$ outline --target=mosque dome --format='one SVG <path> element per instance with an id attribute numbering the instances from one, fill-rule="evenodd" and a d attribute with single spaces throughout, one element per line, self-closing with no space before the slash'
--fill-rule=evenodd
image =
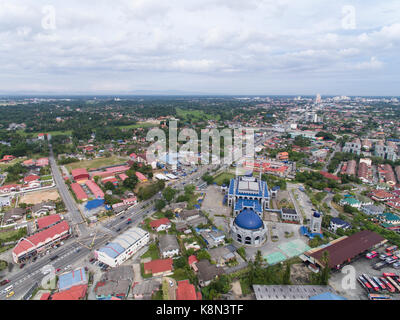
<path id="1" fill-rule="evenodd" d="M 252 209 L 247 208 L 240 212 L 235 219 L 234 222 L 237 226 L 243 229 L 254 230 L 259 229 L 263 227 L 263 222 L 260 217 L 256 214 L 254 210 Z"/>

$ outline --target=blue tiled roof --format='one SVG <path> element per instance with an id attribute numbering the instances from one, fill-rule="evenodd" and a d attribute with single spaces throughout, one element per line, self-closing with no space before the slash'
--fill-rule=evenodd
<path id="1" fill-rule="evenodd" d="M 251 230 L 255 230 L 260 228 L 263 226 L 263 222 L 259 216 L 257 215 L 253 209 L 244 209 L 243 211 L 238 214 L 234 221 L 237 226 L 241 228 Z"/>
<path id="2" fill-rule="evenodd" d="M 264 197 L 268 197 L 268 186 L 266 182 L 264 180 L 262 183 L 264 191 Z"/>
<path id="3" fill-rule="evenodd" d="M 235 179 L 231 179 L 231 181 L 229 187 L 229 194 L 232 195 L 234 194 L 234 189 Z"/>
<path id="4" fill-rule="evenodd" d="M 339 218 L 331 218 L 331 222 L 335 224 L 345 226 L 350 224 L 345 221 Z"/>
<path id="5" fill-rule="evenodd" d="M 82 284 L 87 282 L 87 280 L 84 268 L 81 268 L 64 274 L 59 275 L 59 283 L 58 285 L 60 290 L 65 290 L 70 288 L 73 286 Z"/>
<path id="6" fill-rule="evenodd" d="M 108 255 L 109 257 L 114 258 L 115 258 L 121 254 L 125 249 L 120 245 L 116 243 L 109 243 L 108 245 L 101 248 L 98 251 L 102 252 Z"/>
<path id="7" fill-rule="evenodd" d="M 257 212 L 262 212 L 261 204 L 256 200 L 242 199 L 238 199 L 235 204 L 234 210 L 236 211 L 240 211 L 244 208 L 252 208 Z"/>
<path id="8" fill-rule="evenodd" d="M 326 292 L 315 296 L 313 296 L 308 299 L 313 300 L 347 300 L 347 299 L 341 296 L 339 296 L 330 292 Z"/>

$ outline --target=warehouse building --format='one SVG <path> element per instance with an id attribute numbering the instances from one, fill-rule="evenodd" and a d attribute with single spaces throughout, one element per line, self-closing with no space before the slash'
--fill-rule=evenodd
<path id="1" fill-rule="evenodd" d="M 334 241 L 329 245 L 323 248 L 310 250 L 299 257 L 305 262 L 310 263 L 315 266 L 324 267 L 325 265 L 323 258 L 324 252 L 328 252 L 328 264 L 331 269 L 339 269 L 356 258 L 360 256 L 367 251 L 382 245 L 388 241 L 376 233 L 368 230 L 364 230 L 347 237 L 343 237 Z"/>
<path id="2" fill-rule="evenodd" d="M 120 265 L 127 260 L 140 249 L 146 245 L 149 241 L 149 233 L 139 228 L 130 228 L 111 242 L 104 246 L 94 252 L 96 258 L 101 262 L 111 267 L 115 267 Z"/>

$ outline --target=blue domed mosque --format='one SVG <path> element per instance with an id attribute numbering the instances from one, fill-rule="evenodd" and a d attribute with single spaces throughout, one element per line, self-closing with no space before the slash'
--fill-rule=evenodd
<path id="1" fill-rule="evenodd" d="M 263 244 L 267 238 L 267 229 L 266 225 L 262 219 L 264 209 L 269 208 L 269 203 L 270 197 L 267 183 L 251 175 L 241 176 L 231 180 L 228 191 L 228 205 L 232 206 L 235 217 L 231 223 L 231 232 L 233 240 L 241 244 L 251 246 L 258 246 Z"/>

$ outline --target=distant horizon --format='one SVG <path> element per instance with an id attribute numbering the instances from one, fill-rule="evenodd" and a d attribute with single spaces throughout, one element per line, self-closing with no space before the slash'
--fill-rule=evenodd
<path id="1" fill-rule="evenodd" d="M 148 93 L 82 93 L 45 93 L 47 92 L 39 93 L 0 93 L 0 99 L 9 98 L 44 98 L 48 97 L 67 98 L 73 97 L 92 98 L 102 97 L 107 98 L 138 97 L 251 97 L 255 98 L 258 97 L 262 98 L 275 97 L 292 97 L 315 98 L 317 94 L 266 94 L 262 93 L 258 94 L 250 94 L 240 93 L 236 94 L 220 93 L 195 93 L 187 92 L 171 93 L 159 91 L 160 92 Z M 400 95 L 362 95 L 334 94 L 320 94 L 322 98 L 329 98 L 345 96 L 351 98 L 400 98 Z"/>

